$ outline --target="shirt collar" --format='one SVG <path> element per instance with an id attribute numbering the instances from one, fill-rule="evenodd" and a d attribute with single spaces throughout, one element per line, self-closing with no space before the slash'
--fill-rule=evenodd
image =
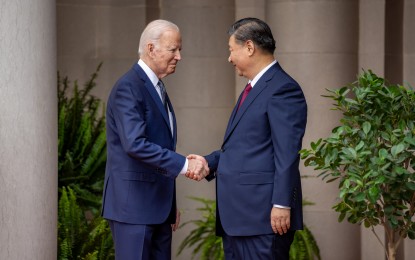
<path id="1" fill-rule="evenodd" d="M 254 87 L 254 86 L 257 82 L 268 69 L 275 64 L 276 64 L 276 60 L 275 60 L 272 62 L 258 73 L 253 79 L 254 80 L 252 80 L 247 83 L 251 83 L 251 86 Z"/>
<path id="2" fill-rule="evenodd" d="M 157 85 L 159 80 L 155 73 L 153 72 L 143 60 L 139 59 L 138 64 L 144 71 L 146 75 L 147 75 L 151 82 L 152 82 L 153 86 L 155 86 Z"/>

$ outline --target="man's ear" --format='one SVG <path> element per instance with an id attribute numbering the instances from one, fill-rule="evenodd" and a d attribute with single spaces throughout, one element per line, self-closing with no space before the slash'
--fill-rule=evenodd
<path id="1" fill-rule="evenodd" d="M 147 54 L 148 53 L 150 57 L 152 57 L 154 52 L 155 47 L 153 43 L 148 43 L 146 46 L 147 50 Z"/>
<path id="2" fill-rule="evenodd" d="M 247 49 L 249 57 L 250 56 L 252 56 L 254 54 L 255 50 L 255 45 L 252 40 L 247 40 L 245 43 L 245 48 Z"/>

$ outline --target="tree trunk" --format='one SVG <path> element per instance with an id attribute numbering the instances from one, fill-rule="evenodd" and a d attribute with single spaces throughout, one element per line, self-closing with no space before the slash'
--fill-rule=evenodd
<path id="1" fill-rule="evenodd" d="M 396 258 L 396 253 L 395 246 L 393 242 L 389 241 L 388 244 L 388 260 L 395 260 Z"/>

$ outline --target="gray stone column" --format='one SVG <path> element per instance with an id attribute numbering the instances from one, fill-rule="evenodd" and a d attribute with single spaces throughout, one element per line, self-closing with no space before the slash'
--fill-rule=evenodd
<path id="1" fill-rule="evenodd" d="M 57 255 L 57 108 L 56 63 L 56 23 L 55 18 L 56 6 L 54 0 L 13 0 L 15 1 L 0 1 L 0 112 L 0 255 L 0 259 L 19 260 L 43 259 L 48 260 L 56 259 Z"/>
<path id="2" fill-rule="evenodd" d="M 298 81 L 304 90 L 308 104 L 309 112 L 306 134 L 303 143 L 303 147 L 309 147 L 310 141 L 329 135 L 332 128 L 338 125 L 339 114 L 330 110 L 332 101 L 320 96 L 327 93 L 324 88 L 339 88 L 355 80 L 358 62 L 358 12 L 359 8 L 357 0 L 339 0 L 335 1 L 319 0 L 288 1 L 283 0 L 267 0 L 267 5 L 266 19 L 273 31 L 277 46 L 276 59 L 281 63 L 282 67 Z M 359 226 L 350 224 L 346 222 L 338 223 L 338 214 L 332 210 L 338 196 L 338 189 L 336 183 L 327 184 L 319 178 L 315 178 L 318 174 L 310 168 L 301 167 L 302 174 L 310 177 L 303 179 L 303 194 L 305 199 L 314 202 L 315 206 L 305 206 L 305 224 L 311 229 L 320 247 L 322 259 L 350 260 L 360 258 L 360 234 Z"/>
<path id="3" fill-rule="evenodd" d="M 415 26 L 415 0 L 405 0 L 404 7 L 403 30 L 403 84 L 408 84 L 415 88 Z M 415 240 L 411 240 L 407 237 L 404 242 L 404 254 L 403 252 L 404 257 L 403 260 L 409 260 L 414 258 L 415 252 Z"/>
<path id="4" fill-rule="evenodd" d="M 361 0 L 359 3 L 359 60 L 358 69 L 360 74 L 361 69 L 371 69 L 376 74 L 383 77 L 384 76 L 385 64 L 385 0 Z"/>
<path id="5" fill-rule="evenodd" d="M 149 21 L 158 18 L 158 4 L 153 1 L 147 6 L 146 2 L 151 0 L 96 0 L 92 1 L 76 0 L 56 0 L 57 6 L 57 33 L 58 69 L 63 76 L 68 76 L 71 81 L 78 80 L 80 86 L 89 79 L 99 63 L 104 62 L 98 75 L 97 86 L 92 92 L 106 103 L 110 90 L 118 78 L 124 74 L 138 59 L 138 48 L 141 32 Z"/>
<path id="6" fill-rule="evenodd" d="M 404 39 L 403 40 L 403 56 L 404 61 L 403 70 L 403 80 L 408 83 L 415 88 L 415 28 L 415 0 L 405 0 L 404 9 L 403 35 Z"/>
<path id="7" fill-rule="evenodd" d="M 183 154 L 196 153 L 204 155 L 220 148 L 223 139 L 226 126 L 232 109 L 235 103 L 235 75 L 233 67 L 226 61 L 229 55 L 227 29 L 234 21 L 234 1 L 213 0 L 207 1 L 160 0 L 161 18 L 169 20 L 177 24 L 180 28 L 182 35 L 182 60 L 178 65 L 175 74 L 168 76 L 165 81 L 167 90 L 172 100 L 177 117 L 178 125 L 178 152 Z M 215 183 L 203 181 L 198 183 L 179 176 L 177 183 L 178 206 L 182 211 L 182 222 L 201 218 L 200 214 L 195 209 L 201 205 L 189 199 L 188 195 L 215 199 Z M 174 234 L 173 243 L 173 254 L 175 254 L 179 243 L 189 234 L 191 226 L 187 226 Z M 190 251 L 188 251 L 176 259 L 190 259 Z"/>
<path id="8" fill-rule="evenodd" d="M 266 10 L 266 0 L 235 0 L 235 21 L 244 18 L 249 17 L 253 17 L 265 20 Z M 235 102 L 238 100 L 239 96 L 244 89 L 247 83 L 247 79 L 238 75 L 235 75 L 235 80 L 236 84 L 235 91 Z"/>
<path id="9" fill-rule="evenodd" d="M 241 19 L 245 17 L 255 17 L 261 19 L 265 19 L 266 9 L 266 0 L 235 0 L 235 20 L 237 20 Z"/>

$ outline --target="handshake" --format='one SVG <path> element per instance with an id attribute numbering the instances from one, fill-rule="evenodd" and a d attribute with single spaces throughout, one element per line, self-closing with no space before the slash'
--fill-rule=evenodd
<path id="1" fill-rule="evenodd" d="M 205 178 L 209 173 L 209 169 L 208 164 L 204 157 L 203 157 L 199 155 L 191 154 L 187 156 L 188 162 L 188 168 L 186 173 L 185 176 L 190 179 L 194 180 L 199 181 Z"/>

